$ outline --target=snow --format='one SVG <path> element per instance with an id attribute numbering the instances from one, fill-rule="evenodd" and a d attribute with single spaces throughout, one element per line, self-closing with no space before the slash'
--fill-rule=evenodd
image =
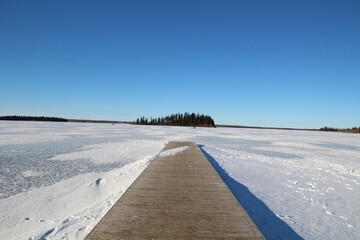
<path id="1" fill-rule="evenodd" d="M 172 156 L 177 154 L 188 149 L 190 147 L 188 146 L 183 146 L 185 147 L 181 147 L 168 150 L 162 152 L 157 156 L 161 157 Z"/>
<path id="2" fill-rule="evenodd" d="M 97 144 L 93 144 L 85 146 L 80 149 L 76 152 L 61 154 L 55 156 L 49 159 L 52 160 L 59 160 L 64 161 L 69 160 L 88 159 L 95 163 L 111 163 L 118 162 L 118 159 L 122 159 L 123 162 L 127 162 L 133 159 L 138 159 L 147 154 L 152 153 L 153 149 L 152 147 L 153 143 L 146 141 L 134 141 L 132 142 L 112 142 Z M 139 144 L 141 147 L 141 151 L 137 151 Z"/>
<path id="3" fill-rule="evenodd" d="M 83 239 L 164 146 L 169 141 L 196 141 L 204 153 L 267 239 L 360 239 L 360 135 L 352 134 L 299 131 L 221 128 L 197 128 L 99 124 L 81 123 L 14 122 L 0 121 L 0 239 Z M 179 148 L 166 151 L 159 155 L 174 155 L 186 149 Z"/>

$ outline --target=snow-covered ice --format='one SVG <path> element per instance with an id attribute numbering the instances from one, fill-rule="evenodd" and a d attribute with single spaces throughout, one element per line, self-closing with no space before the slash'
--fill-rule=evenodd
<path id="1" fill-rule="evenodd" d="M 339 133 L 251 129 L 171 127 L 78 123 L 14 122 L 0 121 L 0 239 L 83 239 L 163 147 L 169 141 L 196 141 L 205 154 L 267 239 L 360 239 L 360 135 Z M 185 149 L 172 149 L 162 154 L 175 154 Z"/>

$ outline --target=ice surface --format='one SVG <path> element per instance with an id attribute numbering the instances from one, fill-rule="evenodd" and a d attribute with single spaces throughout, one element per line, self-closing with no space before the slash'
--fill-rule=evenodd
<path id="1" fill-rule="evenodd" d="M 64 179 L 67 179 L 77 175 L 92 172 L 105 172 L 120 167 L 134 159 L 139 159 L 144 156 L 144 153 L 136 151 L 139 144 L 144 151 L 151 148 L 152 143 L 137 141 L 124 141 L 123 139 L 109 138 L 104 138 L 85 136 L 76 136 L 63 140 L 53 140 L 49 142 L 21 144 L 2 144 L 0 154 L 0 180 L 3 184 L 0 185 L 0 199 L 31 189 L 39 187 L 53 184 Z M 13 181 L 7 181 L 7 179 L 13 179 Z M 32 172 L 37 174 L 28 174 Z M 116 140 L 119 142 L 111 142 Z"/>
<path id="2" fill-rule="evenodd" d="M 297 131 L 218 128 L 195 128 L 124 125 L 77 123 L 14 122 L 0 121 L 0 239 L 83 239 L 161 149 L 169 141 L 196 141 L 267 239 L 360 239 L 360 135 L 337 133 Z"/>

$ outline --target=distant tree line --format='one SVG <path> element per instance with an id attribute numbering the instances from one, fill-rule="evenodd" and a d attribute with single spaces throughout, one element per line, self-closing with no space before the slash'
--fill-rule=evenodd
<path id="1" fill-rule="evenodd" d="M 360 133 L 360 127 L 353 127 L 352 130 L 352 132 L 356 133 Z"/>
<path id="2" fill-rule="evenodd" d="M 360 133 L 360 127 L 356 127 L 344 129 L 339 129 L 332 127 L 325 127 L 318 129 L 321 131 L 337 132 L 352 133 Z"/>
<path id="3" fill-rule="evenodd" d="M 175 114 L 172 114 L 164 117 L 152 118 L 152 117 L 149 119 L 145 117 L 138 118 L 135 123 L 141 125 L 158 125 L 179 126 L 192 126 L 211 127 L 215 127 L 215 123 L 214 121 L 210 116 L 202 114 L 188 113 L 179 113 Z"/>
<path id="4" fill-rule="evenodd" d="M 344 132 L 351 133 L 360 133 L 360 127 L 353 127 L 352 129 L 348 128 L 347 130 L 344 130 Z"/>
<path id="5" fill-rule="evenodd" d="M 320 128 L 320 131 L 325 131 L 336 132 L 339 130 L 337 128 L 331 127 L 324 127 Z"/>
<path id="6" fill-rule="evenodd" d="M 68 120 L 63 118 L 53 117 L 35 116 L 19 116 L 13 115 L 15 116 L 0 116 L 0 120 L 20 121 L 44 121 L 61 122 L 67 122 Z"/>

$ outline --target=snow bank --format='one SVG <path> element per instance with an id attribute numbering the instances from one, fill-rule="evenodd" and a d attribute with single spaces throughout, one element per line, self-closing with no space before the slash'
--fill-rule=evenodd
<path id="1" fill-rule="evenodd" d="M 53 185 L 40 188 L 4 199 L 0 203 L 1 215 L 1 226 L 0 239 L 45 239 L 45 237 L 52 239 L 81 239 L 85 237 L 93 227 L 116 201 L 131 184 L 147 165 L 150 159 L 149 158 L 130 163 L 119 169 L 115 169 L 106 173 L 89 173 L 59 182 Z"/>

